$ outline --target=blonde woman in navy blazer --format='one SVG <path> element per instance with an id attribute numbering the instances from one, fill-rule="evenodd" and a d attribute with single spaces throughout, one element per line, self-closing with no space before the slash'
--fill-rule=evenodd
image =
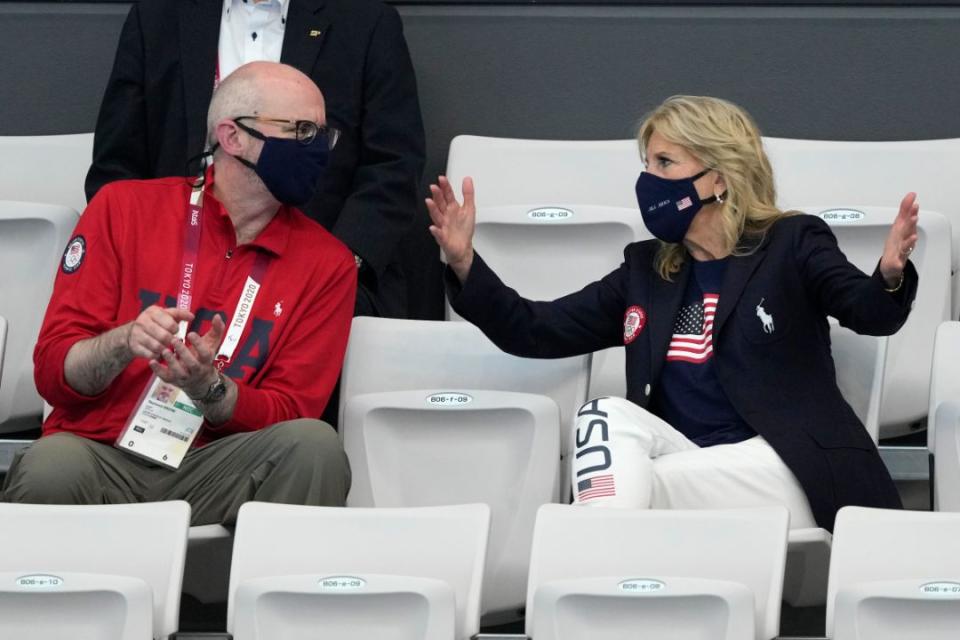
<path id="1" fill-rule="evenodd" d="M 793 525 L 832 528 L 837 509 L 846 505 L 900 508 L 899 496 L 871 438 L 837 388 L 827 316 L 860 334 L 891 335 L 904 324 L 917 288 L 917 272 L 908 259 L 917 239 L 918 204 L 914 193 L 905 197 L 871 276 L 847 262 L 828 226 L 820 218 L 777 210 L 772 172 L 753 119 L 736 105 L 714 98 L 675 95 L 652 112 L 641 125 L 638 143 L 647 168 L 637 181 L 638 202 L 646 225 L 658 239 L 627 245 L 622 266 L 600 280 L 557 300 L 542 303 L 525 299 L 501 282 L 472 247 L 475 207 L 472 179 L 464 179 L 462 205 L 443 176 L 426 201 L 434 224 L 430 229 L 447 258 L 447 291 L 456 312 L 481 328 L 501 349 L 518 356 L 548 358 L 572 356 L 620 345 L 626 346 L 627 398 L 600 398 L 583 405 L 577 419 L 572 491 L 576 502 L 596 506 L 698 508 L 787 504 Z"/>

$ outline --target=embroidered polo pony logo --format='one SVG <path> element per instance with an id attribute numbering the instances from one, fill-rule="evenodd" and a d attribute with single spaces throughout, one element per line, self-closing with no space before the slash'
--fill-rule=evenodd
<path id="1" fill-rule="evenodd" d="M 765 298 L 762 298 L 756 309 L 757 316 L 763 324 L 763 329 L 765 333 L 769 334 L 773 333 L 775 328 L 773 316 L 765 311 L 762 305 Z"/>

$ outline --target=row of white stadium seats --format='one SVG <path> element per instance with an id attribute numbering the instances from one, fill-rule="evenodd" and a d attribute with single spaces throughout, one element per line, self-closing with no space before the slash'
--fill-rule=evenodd
<path id="1" fill-rule="evenodd" d="M 960 210 L 960 187 L 951 174 L 960 164 L 960 139 L 892 142 L 850 142 L 763 138 L 775 172 L 780 206 L 823 216 L 834 228 L 853 263 L 872 271 L 880 253 L 884 229 L 904 192 L 917 191 L 922 209 L 920 238 L 913 258 L 922 268 L 915 312 L 904 328 L 891 339 L 880 413 L 882 437 L 900 436 L 925 418 L 933 335 L 936 324 L 960 314 Z M 619 247 L 648 236 L 636 212 L 634 182 L 642 167 L 636 141 L 544 141 L 458 136 L 451 144 L 447 174 L 456 186 L 464 175 L 473 175 L 479 185 L 477 247 L 510 284 L 529 297 L 546 298 L 572 291 L 620 263 Z M 82 212 L 84 206 L 83 181 L 92 154 L 92 133 L 54 136 L 0 137 L 0 199 L 54 203 Z M 623 395 L 623 353 L 620 349 L 597 355 L 590 395 Z M 39 406 L 25 367 L 18 378 L 16 415 L 27 415 Z M 28 264 L 40 283 L 53 266 L 40 254 L 30 261 L 17 263 L 21 273 Z M 16 344 L 31 345 L 31 326 L 15 322 Z M 36 296 L 48 290 L 31 282 Z M 0 313 L 12 318 L 8 305 L 0 306 Z"/>
<path id="2" fill-rule="evenodd" d="M 408 507 L 480 502 L 490 505 L 493 515 L 486 573 L 488 586 L 482 608 L 485 614 L 508 613 L 522 607 L 535 512 L 543 504 L 569 500 L 561 453 L 571 451 L 573 413 L 586 399 L 589 356 L 546 361 L 517 358 L 501 352 L 474 327 L 465 323 L 412 321 L 357 318 L 354 322 L 344 368 L 341 398 L 340 434 L 353 469 L 353 485 L 347 501 L 350 507 Z M 937 502 L 940 509 L 960 511 L 960 402 L 960 376 L 955 374 L 956 359 L 944 355 L 938 359 L 936 395 L 931 397 L 931 414 L 938 414 Z M 823 603 L 826 596 L 826 572 L 830 550 L 830 534 L 821 529 L 792 529 L 784 598 L 795 607 Z M 188 590 L 207 602 L 225 598 L 229 534 L 220 526 L 194 528 Z M 846 396 L 862 415 L 875 415 L 885 340 L 859 336 L 833 327 L 833 344 L 839 375 L 863 367 L 875 373 L 858 397 L 854 383 Z M 960 323 L 944 323 L 938 336 L 939 355 L 960 351 Z"/>
<path id="3" fill-rule="evenodd" d="M 351 509 L 248 503 L 240 510 L 233 553 L 226 630 L 236 640 L 283 640 L 317 635 L 345 640 L 468 640 L 479 632 L 480 593 L 490 586 L 483 580 L 490 510 L 481 504 L 395 509 Z M 778 635 L 789 515 L 784 507 L 691 511 L 595 509 L 565 505 L 545 505 L 538 510 L 526 591 L 526 636 L 538 640 L 615 640 L 637 636 L 683 640 L 770 640 Z M 185 502 L 96 506 L 0 505 L 0 637 L 40 640 L 166 639 L 176 632 L 189 512 Z M 960 626 L 960 514 L 895 511 L 847 507 L 838 514 L 826 612 L 826 635 L 835 640 L 951 640 Z"/>

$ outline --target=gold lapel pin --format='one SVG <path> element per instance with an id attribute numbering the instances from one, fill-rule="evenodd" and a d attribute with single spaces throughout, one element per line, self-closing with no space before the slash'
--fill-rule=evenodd
<path id="1" fill-rule="evenodd" d="M 309 36 L 312 37 L 318 37 L 323 34 L 321 30 L 310 30 L 309 32 Z"/>

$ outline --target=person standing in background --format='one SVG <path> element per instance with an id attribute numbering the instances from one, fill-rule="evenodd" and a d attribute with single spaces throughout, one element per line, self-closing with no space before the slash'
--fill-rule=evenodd
<path id="1" fill-rule="evenodd" d="M 88 201 L 106 184 L 115 180 L 195 175 L 201 167 L 196 160 L 205 150 L 207 108 L 215 85 L 244 63 L 261 60 L 287 63 L 309 76 L 325 95 L 329 125 L 342 131 L 316 195 L 300 207 L 309 217 L 319 222 L 353 252 L 359 277 L 355 315 L 406 316 L 406 286 L 397 248 L 414 220 L 425 155 L 425 144 L 414 73 L 397 10 L 376 0 L 143 0 L 133 5 L 121 33 L 114 65 L 101 105 L 95 133 L 93 160 L 85 185 Z"/>

